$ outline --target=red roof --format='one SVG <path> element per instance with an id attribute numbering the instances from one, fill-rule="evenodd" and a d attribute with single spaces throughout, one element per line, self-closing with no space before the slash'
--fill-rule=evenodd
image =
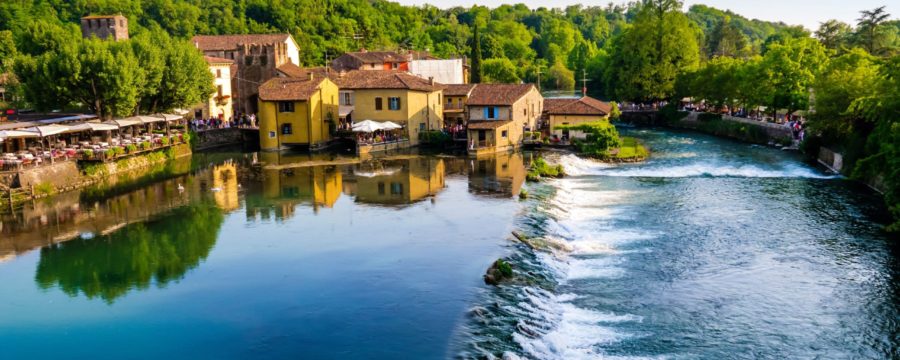
<path id="1" fill-rule="evenodd" d="M 293 101 L 308 100 L 312 94 L 321 87 L 321 84 L 327 79 L 320 77 L 314 78 L 313 80 L 307 79 L 276 77 L 266 82 L 259 87 L 259 99 L 266 101 Z"/>
<path id="2" fill-rule="evenodd" d="M 204 58 L 208 64 L 227 64 L 229 65 L 234 63 L 234 61 L 229 59 L 222 58 L 209 56 L 204 56 Z"/>
<path id="3" fill-rule="evenodd" d="M 512 105 L 524 96 L 530 91 L 536 87 L 532 84 L 478 84 L 471 93 L 467 101 L 467 105 Z"/>
<path id="4" fill-rule="evenodd" d="M 444 96 L 466 96 L 470 95 L 472 91 L 476 86 L 476 84 L 451 84 L 447 85 L 443 92 Z"/>
<path id="5" fill-rule="evenodd" d="M 607 116 L 611 111 L 611 104 L 586 96 L 581 98 L 556 98 L 544 100 L 544 112 L 553 115 L 586 115 Z"/>
<path id="6" fill-rule="evenodd" d="M 408 73 L 403 71 L 396 71 L 392 70 L 378 71 L 355 70 L 350 72 L 341 73 L 333 77 L 334 81 L 342 88 L 351 89 L 406 89 L 416 91 L 421 91 L 430 92 L 444 89 L 445 85 L 434 83 L 428 80 Z"/>
<path id="7" fill-rule="evenodd" d="M 202 51 L 221 50 L 236 50 L 239 44 L 264 44 L 284 42 L 291 36 L 283 32 L 282 34 L 252 34 L 230 35 L 197 35 L 192 38 L 193 43 Z"/>

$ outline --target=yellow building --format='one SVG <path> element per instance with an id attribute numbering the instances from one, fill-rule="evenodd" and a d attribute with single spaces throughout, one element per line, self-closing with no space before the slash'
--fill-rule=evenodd
<path id="1" fill-rule="evenodd" d="M 348 110 L 348 117 L 355 123 L 365 120 L 371 120 L 379 122 L 390 121 L 404 126 L 404 135 L 408 137 L 410 146 L 419 144 L 419 135 L 425 131 L 442 129 L 443 121 L 442 91 L 444 86 L 431 80 L 418 77 L 402 71 L 358 71 L 342 72 L 332 78 L 339 84 L 343 96 L 348 98 L 352 108 Z"/>
<path id="2" fill-rule="evenodd" d="M 376 164 L 360 164 L 354 168 L 355 184 L 345 184 L 345 190 L 349 189 L 351 194 L 356 196 L 357 201 L 365 203 L 391 205 L 410 204 L 435 195 L 445 188 L 445 174 L 444 161 L 440 159 L 423 157 L 415 157 L 410 159 L 380 162 Z"/>
<path id="3" fill-rule="evenodd" d="M 468 117 L 467 135 L 468 139 L 468 151 L 471 156 L 502 151 L 514 150 L 522 145 L 525 131 L 531 131 L 537 127 L 538 120 L 543 110 L 543 97 L 533 84 L 480 84 L 473 89 L 467 100 L 466 110 Z"/>
<path id="4" fill-rule="evenodd" d="M 336 166 L 312 166 L 278 170 L 280 169 L 263 169 L 263 186 L 262 193 L 266 204 L 280 204 L 291 209 L 284 213 L 289 217 L 296 205 L 305 204 L 312 205 L 315 212 L 320 207 L 331 208 L 341 195 L 342 185 L 342 173 Z"/>
<path id="5" fill-rule="evenodd" d="M 454 85 L 447 85 L 443 92 L 444 98 L 444 126 L 466 125 L 468 118 L 465 110 L 468 98 L 476 86 L 476 84 L 458 84 Z"/>
<path id="6" fill-rule="evenodd" d="M 260 144 L 262 150 L 277 150 L 293 146 L 304 147 L 311 150 L 320 149 L 327 146 L 337 125 L 338 107 L 338 86 L 327 78 L 310 73 L 307 78 L 287 78 L 281 77 L 273 78 L 259 87 L 259 110 Z"/>
<path id="7" fill-rule="evenodd" d="M 518 196 L 526 177 L 526 169 L 523 155 L 520 151 L 512 153 L 498 153 L 482 155 L 468 161 L 468 167 L 469 190 L 474 193 L 485 195 Z"/>
<path id="8" fill-rule="evenodd" d="M 544 100 L 544 113 L 549 122 L 549 130 L 552 137 L 561 141 L 567 141 L 570 139 L 586 139 L 586 134 L 580 131 L 571 130 L 557 129 L 560 126 L 567 125 L 571 126 L 600 121 L 608 121 L 611 108 L 611 104 L 586 96 L 579 98 L 557 98 Z"/>
<path id="9" fill-rule="evenodd" d="M 216 118 L 228 121 L 233 120 L 233 105 L 230 69 L 234 62 L 228 59 L 205 56 L 204 57 L 214 78 L 214 85 L 217 91 L 211 95 L 209 99 L 198 107 L 194 109 L 194 117 L 200 119 Z"/>

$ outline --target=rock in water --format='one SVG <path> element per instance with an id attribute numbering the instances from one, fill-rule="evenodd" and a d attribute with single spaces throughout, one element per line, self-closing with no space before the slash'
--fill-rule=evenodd
<path id="1" fill-rule="evenodd" d="M 501 282 L 506 281 L 511 279 L 513 275 L 512 266 L 507 262 L 501 259 L 499 259 L 493 263 L 491 267 L 489 267 L 484 276 L 484 280 L 486 284 L 493 285 L 499 285 Z"/>

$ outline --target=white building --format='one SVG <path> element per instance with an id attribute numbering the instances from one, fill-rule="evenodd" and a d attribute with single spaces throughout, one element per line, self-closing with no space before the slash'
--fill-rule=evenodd
<path id="1" fill-rule="evenodd" d="M 434 78 L 435 82 L 443 84 L 462 84 L 466 83 L 465 68 L 465 64 L 463 59 L 422 59 L 420 60 L 411 60 L 409 63 L 409 72 L 425 79 Z"/>
<path id="2" fill-rule="evenodd" d="M 231 68 L 234 63 L 232 60 L 207 56 L 203 56 L 209 65 L 209 69 L 214 78 L 214 85 L 216 90 L 205 103 L 194 109 L 194 117 L 207 119 L 210 118 L 219 118 L 227 121 L 233 118 L 233 108 Z"/>

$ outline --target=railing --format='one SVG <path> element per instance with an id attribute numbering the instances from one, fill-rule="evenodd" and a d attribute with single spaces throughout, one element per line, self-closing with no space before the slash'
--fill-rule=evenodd
<path id="1" fill-rule="evenodd" d="M 461 104 L 445 104 L 443 108 L 445 110 L 463 110 L 465 109 L 465 105 Z"/>
<path id="2" fill-rule="evenodd" d="M 61 151 L 55 151 L 53 155 L 29 158 L 18 158 L 14 159 L 4 158 L 0 158 L 0 172 L 19 172 L 23 170 L 41 167 L 61 162 L 72 161 L 76 160 L 77 156 L 75 153 L 70 155 Z"/>
<path id="3" fill-rule="evenodd" d="M 107 162 L 136 155 L 155 151 L 186 143 L 182 134 L 170 136 L 167 141 L 163 138 L 154 139 L 133 144 L 126 146 L 116 146 L 104 149 L 86 149 L 78 152 L 77 159 L 83 161 L 94 161 Z"/>
<path id="4" fill-rule="evenodd" d="M 494 145 L 492 141 L 486 140 L 477 140 L 479 141 L 474 141 L 469 144 L 475 145 L 473 147 L 477 149 L 478 148 L 487 148 L 494 147 Z"/>

